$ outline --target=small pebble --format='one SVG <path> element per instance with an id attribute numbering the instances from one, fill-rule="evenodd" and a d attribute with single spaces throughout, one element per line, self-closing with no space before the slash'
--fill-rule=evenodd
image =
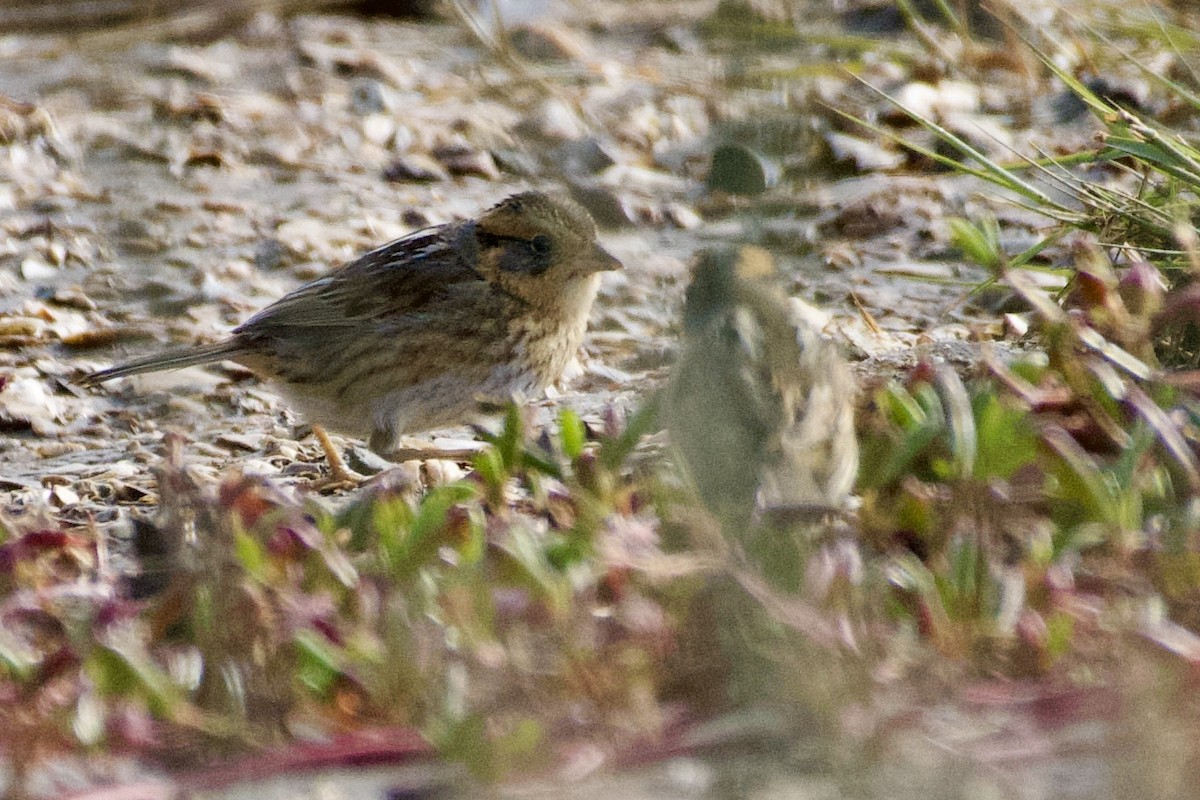
<path id="1" fill-rule="evenodd" d="M 354 114 L 363 116 L 382 112 L 387 109 L 382 87 L 379 81 L 372 78 L 359 77 L 352 82 L 350 88 L 350 107 Z"/>
<path id="2" fill-rule="evenodd" d="M 433 155 L 451 175 L 464 176 L 476 176 L 491 180 L 497 180 L 500 176 L 500 172 L 492 155 L 487 151 L 477 150 L 465 145 L 454 144 L 441 147 L 434 151 Z"/>
<path id="3" fill-rule="evenodd" d="M 420 153 L 410 153 L 401 156 L 391 163 L 383 172 L 384 179 L 391 182 L 438 182 L 448 180 L 451 176 L 449 170 L 436 160 Z"/>
<path id="4" fill-rule="evenodd" d="M 56 304 L 80 310 L 95 310 L 98 306 L 90 297 L 77 287 L 57 288 L 49 299 Z"/>
<path id="5" fill-rule="evenodd" d="M 703 223 L 703 219 L 692 209 L 684 205 L 677 203 L 670 203 L 665 206 L 664 211 L 667 219 L 678 228 L 685 230 L 692 230 L 700 227 Z"/>
<path id="6" fill-rule="evenodd" d="M 573 108 L 565 102 L 555 97 L 545 101 L 518 126 L 518 132 L 529 136 L 557 141 L 570 141 L 580 139 L 587 133 L 586 127 Z"/>
<path id="7" fill-rule="evenodd" d="M 21 264 L 20 269 L 21 275 L 23 279 L 29 282 L 34 282 L 43 280 L 47 280 L 55 276 L 57 272 L 55 268 L 38 257 L 31 256 L 24 259 Z"/>
<path id="8" fill-rule="evenodd" d="M 61 507 L 65 507 L 77 504 L 81 501 L 78 493 L 68 486 L 55 486 L 51 492 L 52 502 Z"/>
<path id="9" fill-rule="evenodd" d="M 346 449 L 344 456 L 347 466 L 354 471 L 364 475 L 374 475 L 396 466 L 391 462 L 385 459 L 366 448 L 361 446 L 353 446 Z"/>
<path id="10" fill-rule="evenodd" d="M 422 472 L 426 486 L 433 487 L 449 484 L 461 479 L 468 473 L 455 461 L 442 459 L 428 459 L 423 464 Z"/>
<path id="11" fill-rule="evenodd" d="M 393 139 L 397 129 L 395 120 L 383 114 L 373 114 L 364 118 L 362 128 L 364 136 L 367 140 L 381 147 L 387 147 Z"/>
<path id="12" fill-rule="evenodd" d="M 273 237 L 261 240 L 255 248 L 254 257 L 255 266 L 259 269 L 265 271 L 275 270 L 282 265 L 285 252 L 285 248 L 279 239 Z"/>
<path id="13" fill-rule="evenodd" d="M 586 42 L 575 32 L 563 26 L 543 23 L 523 25 L 513 28 L 509 31 L 509 40 L 514 49 L 524 57 L 536 61 L 551 61 L 582 60 L 587 56 L 588 48 Z"/>
<path id="14" fill-rule="evenodd" d="M 742 145 L 726 144 L 718 147 L 714 150 L 707 182 L 708 188 L 738 195 L 752 195 L 764 192 L 778 181 L 779 171 L 777 167 L 755 151 Z"/>
<path id="15" fill-rule="evenodd" d="M 258 451 L 262 446 L 265 436 L 261 434 L 245 434 L 227 433 L 219 436 L 216 441 L 220 445 L 236 450 L 242 450 L 250 452 Z"/>
<path id="16" fill-rule="evenodd" d="M 574 180 L 570 185 L 572 197 L 589 211 L 599 228 L 617 228 L 631 224 L 635 218 L 629 203 L 614 190 L 593 180 Z"/>
<path id="17" fill-rule="evenodd" d="M 617 163 L 616 148 L 610 143 L 595 137 L 590 136 L 578 141 L 566 143 L 559 148 L 563 168 L 568 174 L 585 175 L 595 175 Z"/>

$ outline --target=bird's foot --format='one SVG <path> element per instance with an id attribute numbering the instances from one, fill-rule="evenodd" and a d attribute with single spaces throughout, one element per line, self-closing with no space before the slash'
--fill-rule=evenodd
<path id="1" fill-rule="evenodd" d="M 319 425 L 313 425 L 313 432 L 322 450 L 330 469 L 329 474 L 323 477 L 315 479 L 309 482 L 309 487 L 317 491 L 336 491 L 356 488 L 365 481 L 366 477 L 348 468 L 334 445 L 327 432 Z"/>
<path id="2" fill-rule="evenodd" d="M 330 474 L 310 480 L 307 485 L 310 489 L 320 492 L 334 492 L 354 489 L 359 487 L 368 478 L 344 467 L 339 469 L 331 467 Z"/>

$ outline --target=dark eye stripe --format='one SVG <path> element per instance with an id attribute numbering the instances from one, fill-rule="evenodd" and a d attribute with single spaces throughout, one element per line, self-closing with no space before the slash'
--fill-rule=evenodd
<path id="1" fill-rule="evenodd" d="M 500 269 L 505 272 L 522 273 L 534 276 L 541 275 L 549 269 L 552 263 L 553 240 L 545 234 L 539 234 L 529 239 L 499 235 L 487 232 L 479 232 L 479 244 L 486 249 L 497 248 L 501 251 L 499 262 Z"/>

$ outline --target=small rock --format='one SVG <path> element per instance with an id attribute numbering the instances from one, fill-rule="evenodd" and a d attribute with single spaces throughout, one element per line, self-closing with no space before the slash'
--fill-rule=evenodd
<path id="1" fill-rule="evenodd" d="M 383 172 L 384 179 L 391 182 L 438 182 L 450 179 L 450 173 L 442 164 L 430 157 L 417 153 L 409 153 L 398 158 L 389 165 Z"/>
<path id="2" fill-rule="evenodd" d="M 822 222 L 818 227 L 822 235 L 827 236 L 831 233 L 850 239 L 863 239 L 873 237 L 902 226 L 905 222 L 905 216 L 884 205 L 868 201 L 848 205 L 838 209 L 833 217 Z"/>
<path id="3" fill-rule="evenodd" d="M 155 500 L 154 493 L 149 489 L 118 480 L 113 480 L 108 483 L 114 500 L 125 503 L 133 503 L 145 500 Z"/>
<path id="4" fill-rule="evenodd" d="M 602 363 L 598 361 L 591 361 L 587 367 L 587 371 L 590 375 L 601 378 L 613 386 L 618 387 L 628 386 L 634 379 L 630 373 L 613 366 Z"/>
<path id="5" fill-rule="evenodd" d="M 589 136 L 578 141 L 568 142 L 558 148 L 559 160 L 565 173 L 578 175 L 595 175 L 617 163 L 614 146 L 610 143 L 593 136 Z"/>
<path id="6" fill-rule="evenodd" d="M 941 119 L 945 114 L 977 111 L 980 106 L 980 88 L 964 81 L 943 80 L 936 84 L 931 84 L 917 81 L 906 84 L 896 93 L 896 103 L 908 112 L 924 118 Z"/>
<path id="7" fill-rule="evenodd" d="M 572 107 L 558 98 L 552 98 L 545 101 L 517 126 L 517 133 L 523 136 L 558 141 L 569 141 L 581 139 L 587 132 L 586 126 Z"/>
<path id="8" fill-rule="evenodd" d="M 97 304 L 79 287 L 57 288 L 49 299 L 56 304 L 81 310 L 96 310 Z"/>
<path id="9" fill-rule="evenodd" d="M 190 444 L 191 450 L 197 454 L 215 459 L 219 459 L 227 456 L 226 452 L 219 448 L 214 444 L 204 441 L 197 441 Z"/>
<path id="10" fill-rule="evenodd" d="M 29 205 L 29 210 L 36 214 L 54 215 L 65 211 L 75 204 L 65 196 L 48 196 L 34 199 Z"/>
<path id="11" fill-rule="evenodd" d="M 588 49 L 586 42 L 575 32 L 560 25 L 549 23 L 532 23 L 511 28 L 509 32 L 509 40 L 514 49 L 524 57 L 536 61 L 549 61 L 582 60 L 587 57 Z"/>
<path id="12" fill-rule="evenodd" d="M 266 271 L 278 269 L 282 265 L 286 249 L 278 238 L 272 237 L 260 241 L 254 251 L 254 262 L 256 267 L 261 270 Z"/>
<path id="13" fill-rule="evenodd" d="M 1013 152 L 1015 148 L 1011 127 L 998 121 L 990 115 L 958 113 L 946 114 L 942 126 L 985 154 L 1004 155 Z M 939 137 L 936 149 L 940 152 L 948 149 L 952 158 L 961 158 L 958 148 L 951 148 Z"/>
<path id="14" fill-rule="evenodd" d="M 279 474 L 286 477 L 292 477 L 297 476 L 308 477 L 317 475 L 321 472 L 318 464 L 300 461 L 296 461 L 288 464 L 279 470 Z"/>
<path id="15" fill-rule="evenodd" d="M 0 476 L 0 490 L 6 491 L 23 490 L 41 490 L 41 485 L 38 481 L 30 478 L 7 475 L 5 476 Z"/>
<path id="16" fill-rule="evenodd" d="M 277 475 L 280 471 L 279 466 L 266 459 L 256 458 L 247 458 L 239 462 L 241 470 L 246 474 L 251 475 Z"/>
<path id="17" fill-rule="evenodd" d="M 58 431 L 57 421 L 63 416 L 63 401 L 50 393 L 42 381 L 26 377 L 15 377 L 5 381 L 0 389 L 0 427 L 28 428 L 38 435 L 52 435 Z"/>
<path id="18" fill-rule="evenodd" d="M 909 22 L 901 8 L 895 4 L 887 3 L 864 7 L 857 4 L 851 9 L 841 12 L 840 17 L 840 24 L 848 31 L 855 34 L 873 36 L 882 36 L 895 35 L 907 31 Z"/>
<path id="19" fill-rule="evenodd" d="M 570 184 L 571 196 L 590 213 L 600 228 L 618 228 L 635 222 L 635 215 L 629 203 L 614 190 L 594 180 L 572 180 Z"/>
<path id="20" fill-rule="evenodd" d="M 227 433 L 219 436 L 216 440 L 217 444 L 233 450 L 241 450 L 249 452 L 255 452 L 261 449 L 265 436 L 262 434 L 245 434 Z"/>
<path id="21" fill-rule="evenodd" d="M 752 195 L 764 192 L 778 181 L 779 173 L 778 167 L 764 157 L 748 147 L 734 144 L 726 144 L 716 148 L 713 153 L 707 185 L 710 190 L 740 195 Z"/>
<path id="22" fill-rule="evenodd" d="M 555 0 L 474 0 L 473 4 L 478 20 L 492 32 L 496 33 L 505 28 L 511 28 L 530 22 L 545 18 L 552 13 Z"/>
<path id="23" fill-rule="evenodd" d="M 793 252 L 807 252 L 812 248 L 815 236 L 814 225 L 811 220 L 803 217 L 799 218 L 789 216 L 763 220 L 760 228 L 761 234 L 761 243 L 768 248 L 777 248 L 789 250 Z"/>
<path id="24" fill-rule="evenodd" d="M 504 172 L 513 175 L 535 178 L 541 176 L 543 170 L 537 159 L 528 152 L 513 148 L 493 148 L 491 152 L 499 168 Z"/>
<path id="25" fill-rule="evenodd" d="M 353 446 L 346 449 L 344 453 L 346 465 L 352 470 L 363 475 L 374 475 L 394 467 L 393 463 L 362 446 Z"/>
<path id="26" fill-rule="evenodd" d="M 379 16 L 386 18 L 396 17 L 403 19 L 415 19 L 438 16 L 440 11 L 444 11 L 442 3 L 437 0 L 359 0 L 352 5 L 354 12 L 368 18 Z"/>
<path id="27" fill-rule="evenodd" d="M 691 189 L 691 181 L 659 170 L 636 165 L 618 164 L 604 171 L 602 181 L 607 185 L 649 198 L 661 196 L 665 194 L 684 194 Z"/>
<path id="28" fill-rule="evenodd" d="M 57 274 L 55 268 L 43 260 L 35 256 L 29 256 L 22 261 L 20 268 L 21 275 L 23 279 L 29 282 L 35 282 L 49 279 L 53 277 Z"/>
<path id="29" fill-rule="evenodd" d="M 386 490 L 404 493 L 418 494 L 422 487 L 421 462 L 416 460 L 412 460 L 397 465 L 387 461 L 387 467 L 371 480 L 371 486 L 379 490 Z"/>
<path id="30" fill-rule="evenodd" d="M 435 224 L 435 220 L 426 209 L 415 207 L 408 207 L 401 213 L 401 221 L 407 226 L 413 229 L 421 229 L 429 227 Z"/>
<path id="31" fill-rule="evenodd" d="M 372 78 L 359 77 L 352 82 L 349 93 L 350 99 L 350 108 L 353 113 L 363 116 L 379 113 L 386 110 L 386 104 L 382 87 L 379 81 Z"/>
<path id="32" fill-rule="evenodd" d="M 839 162 L 851 162 L 858 171 L 867 172 L 897 168 L 905 161 L 905 155 L 886 148 L 875 142 L 837 132 L 828 132 L 826 136 L 826 141 L 835 160 Z"/>
<path id="33" fill-rule="evenodd" d="M 50 242 L 44 251 L 44 254 L 50 264 L 56 267 L 61 267 L 65 265 L 67 254 L 67 249 L 61 242 Z"/>
<path id="34" fill-rule="evenodd" d="M 870 0 L 866 2 L 856 3 L 839 14 L 840 24 L 851 34 L 879 37 L 886 37 L 910 30 L 913 25 L 947 27 L 948 21 L 939 0 L 917 0 L 902 10 L 902 6 L 889 1 Z M 977 0 L 970 0 L 952 5 L 955 15 L 966 15 L 960 18 L 960 22 L 964 22 L 971 36 L 993 41 L 1001 39 L 1013 29 L 985 4 Z"/>
<path id="35" fill-rule="evenodd" d="M 119 247 L 126 253 L 148 255 L 160 253 L 167 247 L 162 231 L 149 225 L 140 219 L 126 218 L 119 221 L 114 232 L 114 237 Z"/>
<path id="36" fill-rule="evenodd" d="M 203 167 L 222 168 L 230 165 L 229 152 L 206 147 L 189 148 L 183 159 L 182 166 L 193 169 Z"/>
<path id="37" fill-rule="evenodd" d="M 703 224 L 703 220 L 695 211 L 688 207 L 678 203 L 670 203 L 665 206 L 664 211 L 666 217 L 672 224 L 681 229 L 686 230 L 691 230 L 699 227 Z"/>
<path id="38" fill-rule="evenodd" d="M 53 503 L 62 508 L 74 505 L 80 503 L 80 497 L 73 489 L 68 486 L 55 486 L 51 491 L 51 499 Z"/>
<path id="39" fill-rule="evenodd" d="M 1005 338 L 1012 339 L 1020 339 L 1027 335 L 1031 327 L 1030 315 L 1019 313 L 1008 313 L 1003 315 L 1003 327 Z"/>
<path id="40" fill-rule="evenodd" d="M 500 176 L 500 172 L 490 152 L 482 150 L 477 150 L 465 144 L 453 144 L 439 147 L 432 154 L 451 175 L 462 176 L 476 176 L 491 180 L 497 180 Z"/>
<path id="41" fill-rule="evenodd" d="M 83 443 L 74 441 L 49 440 L 38 444 L 34 449 L 39 458 L 45 459 L 58 457 L 67 454 L 80 453 L 89 449 Z M 82 471 L 90 471 L 86 465 L 82 465 Z"/>
<path id="42" fill-rule="evenodd" d="M 1131 111 L 1141 117 L 1152 113 L 1148 107 L 1149 95 L 1148 86 L 1141 82 L 1132 83 L 1126 78 L 1114 78 L 1092 75 L 1083 79 L 1085 87 L 1104 100 Z M 1069 89 L 1054 98 L 1052 106 L 1057 120 L 1064 123 L 1072 121 L 1087 114 L 1090 108 L 1077 93 Z"/>
<path id="43" fill-rule="evenodd" d="M 444 459 L 430 459 L 423 462 L 422 467 L 422 475 L 425 485 L 432 488 L 438 486 L 445 485 L 464 478 L 467 473 L 456 461 Z"/>
<path id="44" fill-rule="evenodd" d="M 41 318 L 21 316 L 23 317 L 0 317 L 0 336 L 39 336 L 47 324 Z"/>
<path id="45" fill-rule="evenodd" d="M 393 140 L 397 130 L 397 123 L 393 118 L 384 114 L 373 114 L 364 117 L 362 125 L 363 134 L 366 140 L 381 147 L 387 147 Z"/>
<path id="46" fill-rule="evenodd" d="M 211 50 L 200 48 L 185 48 L 175 47 L 169 49 L 162 60 L 151 66 L 152 71 L 157 71 L 169 75 L 178 75 L 197 82 L 213 85 L 227 83 L 236 79 L 237 69 L 237 62 L 226 53 L 216 58 Z"/>
<path id="47" fill-rule="evenodd" d="M 65 346 L 78 349 L 85 349 L 108 346 L 120 341 L 130 339 L 148 338 L 153 334 L 144 328 L 129 326 L 113 326 L 104 328 L 92 328 L 60 336 L 59 341 Z"/>
<path id="48" fill-rule="evenodd" d="M 122 218 L 117 223 L 114 232 L 114 236 L 119 239 L 131 239 L 146 238 L 153 235 L 148 225 L 144 221 L 133 218 Z"/>
<path id="49" fill-rule="evenodd" d="M 187 123 L 207 122 L 213 124 L 219 124 L 226 118 L 226 112 L 220 99 L 210 93 L 202 92 L 192 94 L 181 91 L 169 91 L 167 97 L 157 100 L 153 104 L 156 119 L 175 120 Z"/>

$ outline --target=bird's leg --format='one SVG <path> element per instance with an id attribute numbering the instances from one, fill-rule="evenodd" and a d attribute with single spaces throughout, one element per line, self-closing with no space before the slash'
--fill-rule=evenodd
<path id="1" fill-rule="evenodd" d="M 348 468 L 337 451 L 327 432 L 321 425 L 313 424 L 312 431 L 321 448 L 330 468 L 329 476 L 312 481 L 312 487 L 318 489 L 353 487 L 358 486 L 363 480 L 363 476 L 359 475 Z"/>

